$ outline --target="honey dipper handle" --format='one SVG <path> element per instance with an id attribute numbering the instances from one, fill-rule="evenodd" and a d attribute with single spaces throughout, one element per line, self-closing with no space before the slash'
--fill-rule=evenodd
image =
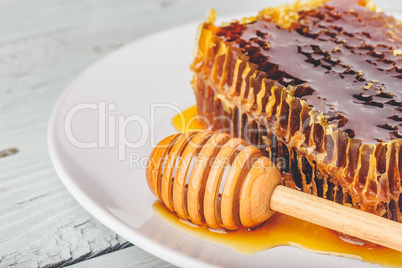
<path id="1" fill-rule="evenodd" d="M 274 189 L 270 202 L 270 209 L 325 227 L 377 244 L 397 250 L 402 252 L 402 224 L 356 209 L 338 204 L 334 202 L 302 192 L 280 185 Z"/>

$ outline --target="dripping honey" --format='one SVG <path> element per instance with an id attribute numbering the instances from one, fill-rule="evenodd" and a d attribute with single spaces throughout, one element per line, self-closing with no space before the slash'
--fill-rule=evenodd
<path id="1" fill-rule="evenodd" d="M 271 218 L 259 227 L 251 229 L 242 228 L 236 231 L 211 230 L 204 226 L 196 226 L 180 219 L 174 214 L 169 211 L 159 202 L 155 202 L 153 207 L 157 214 L 172 225 L 190 234 L 203 239 L 232 248 L 238 252 L 244 254 L 252 254 L 278 246 L 293 246 L 317 253 L 353 258 L 390 267 L 402 267 L 402 252 L 400 252 L 376 245 L 364 245 L 364 246 L 343 241 L 337 233 L 323 227 L 279 213 L 274 214 Z M 172 122 L 175 128 L 181 132 L 192 131 L 199 131 L 205 128 L 203 123 L 197 115 L 197 111 L 195 105 L 173 118 Z"/>
<path id="2" fill-rule="evenodd" d="M 196 106 L 192 106 L 183 112 L 177 115 L 172 119 L 172 123 L 175 128 L 180 132 L 195 131 L 200 131 L 205 130 L 202 120 L 197 115 L 197 111 Z"/>

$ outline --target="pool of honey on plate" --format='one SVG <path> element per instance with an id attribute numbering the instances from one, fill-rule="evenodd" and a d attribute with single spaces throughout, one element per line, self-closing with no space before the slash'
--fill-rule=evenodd
<path id="1" fill-rule="evenodd" d="M 154 203 L 153 208 L 159 216 L 172 225 L 194 236 L 219 244 L 227 246 L 242 254 L 252 254 L 278 246 L 293 246 L 317 253 L 355 258 L 368 262 L 382 265 L 390 267 L 402 267 L 402 252 L 395 251 L 384 247 L 371 244 L 369 245 L 362 245 L 356 242 L 351 241 L 347 242 L 340 238 L 338 233 L 317 225 L 279 213 L 275 213 L 270 219 L 258 227 L 252 229 L 242 228 L 236 231 L 214 230 L 210 229 L 206 226 L 197 226 L 191 223 L 178 218 L 175 214 L 171 212 L 161 203 L 158 201 Z M 173 118 L 172 122 L 176 129 L 182 132 L 189 131 L 199 131 L 203 129 L 203 124 L 197 118 L 197 111 L 195 106 L 194 106 L 177 115 Z"/>

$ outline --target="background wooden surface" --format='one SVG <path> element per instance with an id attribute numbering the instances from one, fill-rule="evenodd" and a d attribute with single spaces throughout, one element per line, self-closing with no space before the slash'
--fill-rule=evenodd
<path id="1" fill-rule="evenodd" d="M 47 149 L 46 132 L 50 113 L 58 97 L 71 80 L 90 64 L 111 51 L 142 36 L 185 23 L 204 19 L 207 9 L 213 7 L 222 15 L 256 11 L 264 7 L 277 4 L 283 1 L 241 0 L 223 1 L 201 0 L 0 0 L 0 188 L 0 267 L 50 267 L 74 264 L 79 267 L 166 267 L 171 265 L 132 245 L 106 228 L 83 209 L 70 195 L 57 177 L 50 161 Z M 391 0 L 378 3 L 387 11 L 401 12 L 402 6 Z"/>

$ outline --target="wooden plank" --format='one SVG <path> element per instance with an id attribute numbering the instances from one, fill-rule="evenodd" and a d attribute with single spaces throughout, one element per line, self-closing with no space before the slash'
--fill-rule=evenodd
<path id="1" fill-rule="evenodd" d="M 102 268 L 117 267 L 121 268 L 138 267 L 147 268 L 154 267 L 165 268 L 176 267 L 173 265 L 169 264 L 138 248 L 136 246 L 124 249 L 107 254 L 90 260 L 84 261 L 69 267 L 74 268 L 82 268 L 91 267 Z"/>

